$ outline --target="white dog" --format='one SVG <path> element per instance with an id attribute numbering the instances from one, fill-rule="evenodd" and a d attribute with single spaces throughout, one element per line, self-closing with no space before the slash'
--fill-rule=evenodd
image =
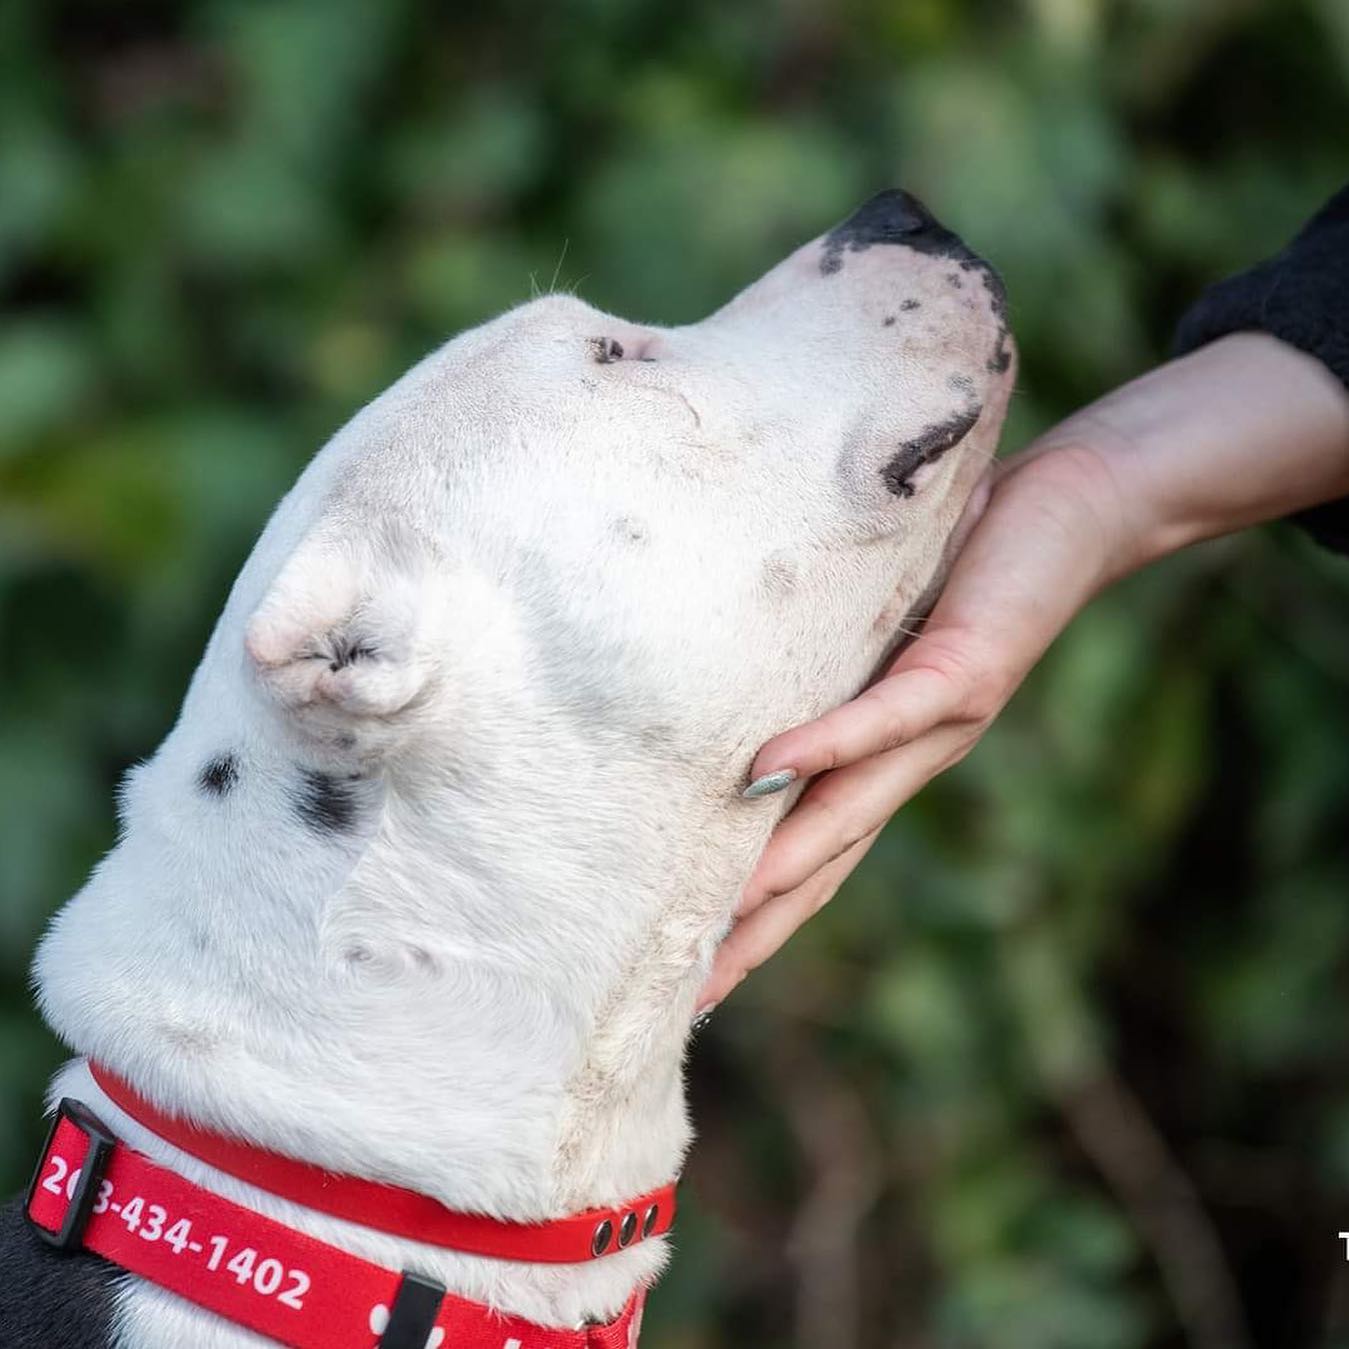
<path id="1" fill-rule="evenodd" d="M 893 649 L 903 619 L 930 598 L 952 530 L 996 443 L 1015 363 L 995 273 L 905 192 L 885 192 L 701 323 L 665 330 L 622 321 L 567 295 L 541 298 L 451 340 L 363 410 L 318 454 L 273 516 L 235 585 L 169 737 L 124 785 L 120 842 L 53 923 L 35 962 L 42 1012 L 76 1055 L 51 1090 L 85 1103 L 119 1139 L 184 1179 L 392 1271 L 411 1268 L 460 1295 L 545 1328 L 611 1321 L 655 1276 L 666 1254 L 659 1234 L 572 1264 L 489 1258 L 340 1219 L 226 1175 L 117 1106 L 91 1076 L 92 1058 L 165 1112 L 264 1149 L 428 1195 L 455 1210 L 526 1222 L 622 1204 L 673 1179 L 690 1139 L 680 1072 L 696 995 L 749 870 L 792 794 L 743 798 L 747 767 L 764 739 L 851 696 Z M 47 1349 L 238 1349 L 271 1341 L 93 1255 L 49 1253 L 11 1212 L 4 1246 L 21 1273 L 0 1298 L 0 1340 Z M 365 1341 L 373 1346 L 388 1315 L 374 1307 Z"/>

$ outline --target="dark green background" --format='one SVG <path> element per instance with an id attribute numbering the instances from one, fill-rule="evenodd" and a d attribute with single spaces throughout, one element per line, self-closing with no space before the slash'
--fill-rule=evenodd
<path id="1" fill-rule="evenodd" d="M 615 0 L 529 5 L 337 0 L 119 5 L 10 1 L 0 11 L 0 1168 L 16 1185 L 36 1144 L 41 1086 L 60 1053 L 32 1012 L 25 971 L 42 924 L 112 841 L 117 779 L 163 736 L 228 585 L 275 499 L 326 435 L 424 350 L 555 280 L 603 306 L 653 322 L 696 318 L 880 185 L 905 184 L 1005 272 L 1024 360 L 1007 445 L 1161 357 L 1174 319 L 1202 285 L 1275 247 L 1349 172 L 1349 7 L 1339 0 L 763 2 Z M 693 1159 L 677 1260 L 652 1302 L 650 1349 L 796 1345 L 806 1349 L 1134 1349 L 1349 1346 L 1349 1270 L 1337 1232 L 1349 1228 L 1349 568 L 1283 527 L 1192 551 L 1122 585 L 1084 613 L 974 755 L 905 810 L 840 900 L 722 1010 L 695 1049 L 691 1077 L 702 1137 Z"/>

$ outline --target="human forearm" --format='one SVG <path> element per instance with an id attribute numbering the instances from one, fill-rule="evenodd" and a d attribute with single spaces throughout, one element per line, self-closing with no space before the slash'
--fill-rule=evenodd
<path id="1" fill-rule="evenodd" d="M 1036 450 L 1079 445 L 1100 456 L 1107 467 L 1112 493 L 1106 581 L 1189 544 L 1349 495 L 1349 392 L 1320 361 L 1267 334 L 1235 333 L 1156 369 L 1104 397 L 1053 430 Z"/>

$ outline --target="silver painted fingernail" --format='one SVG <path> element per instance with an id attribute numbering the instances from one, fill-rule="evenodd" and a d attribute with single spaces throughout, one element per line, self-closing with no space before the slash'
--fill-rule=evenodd
<path id="1" fill-rule="evenodd" d="M 691 1021 L 691 1031 L 697 1033 L 704 1029 L 709 1022 L 716 1007 L 716 1003 L 699 1011 Z"/>
<path id="2" fill-rule="evenodd" d="M 787 768 L 763 775 L 749 784 L 741 793 L 742 797 L 751 799 L 772 794 L 787 788 L 798 777 L 795 769 Z"/>

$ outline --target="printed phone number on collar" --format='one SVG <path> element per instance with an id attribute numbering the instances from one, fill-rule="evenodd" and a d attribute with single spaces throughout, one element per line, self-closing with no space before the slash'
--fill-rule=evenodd
<path id="1" fill-rule="evenodd" d="M 172 1222 L 166 1209 L 136 1194 L 122 1202 L 114 1196 L 113 1182 L 103 1179 L 91 1211 L 94 1215 L 110 1212 L 146 1243 L 162 1242 L 176 1255 L 205 1256 L 206 1271 L 231 1274 L 239 1284 L 294 1310 L 303 1310 L 303 1300 L 311 1286 L 310 1276 L 302 1270 L 288 1267 L 275 1258 L 263 1257 L 252 1247 L 241 1247 L 230 1254 L 231 1238 L 212 1234 L 204 1243 L 193 1238 L 191 1221 L 182 1217 Z M 82 1168 L 70 1169 L 68 1161 L 54 1153 L 48 1159 L 49 1170 L 40 1183 L 42 1189 L 58 1197 L 73 1198 Z"/>

